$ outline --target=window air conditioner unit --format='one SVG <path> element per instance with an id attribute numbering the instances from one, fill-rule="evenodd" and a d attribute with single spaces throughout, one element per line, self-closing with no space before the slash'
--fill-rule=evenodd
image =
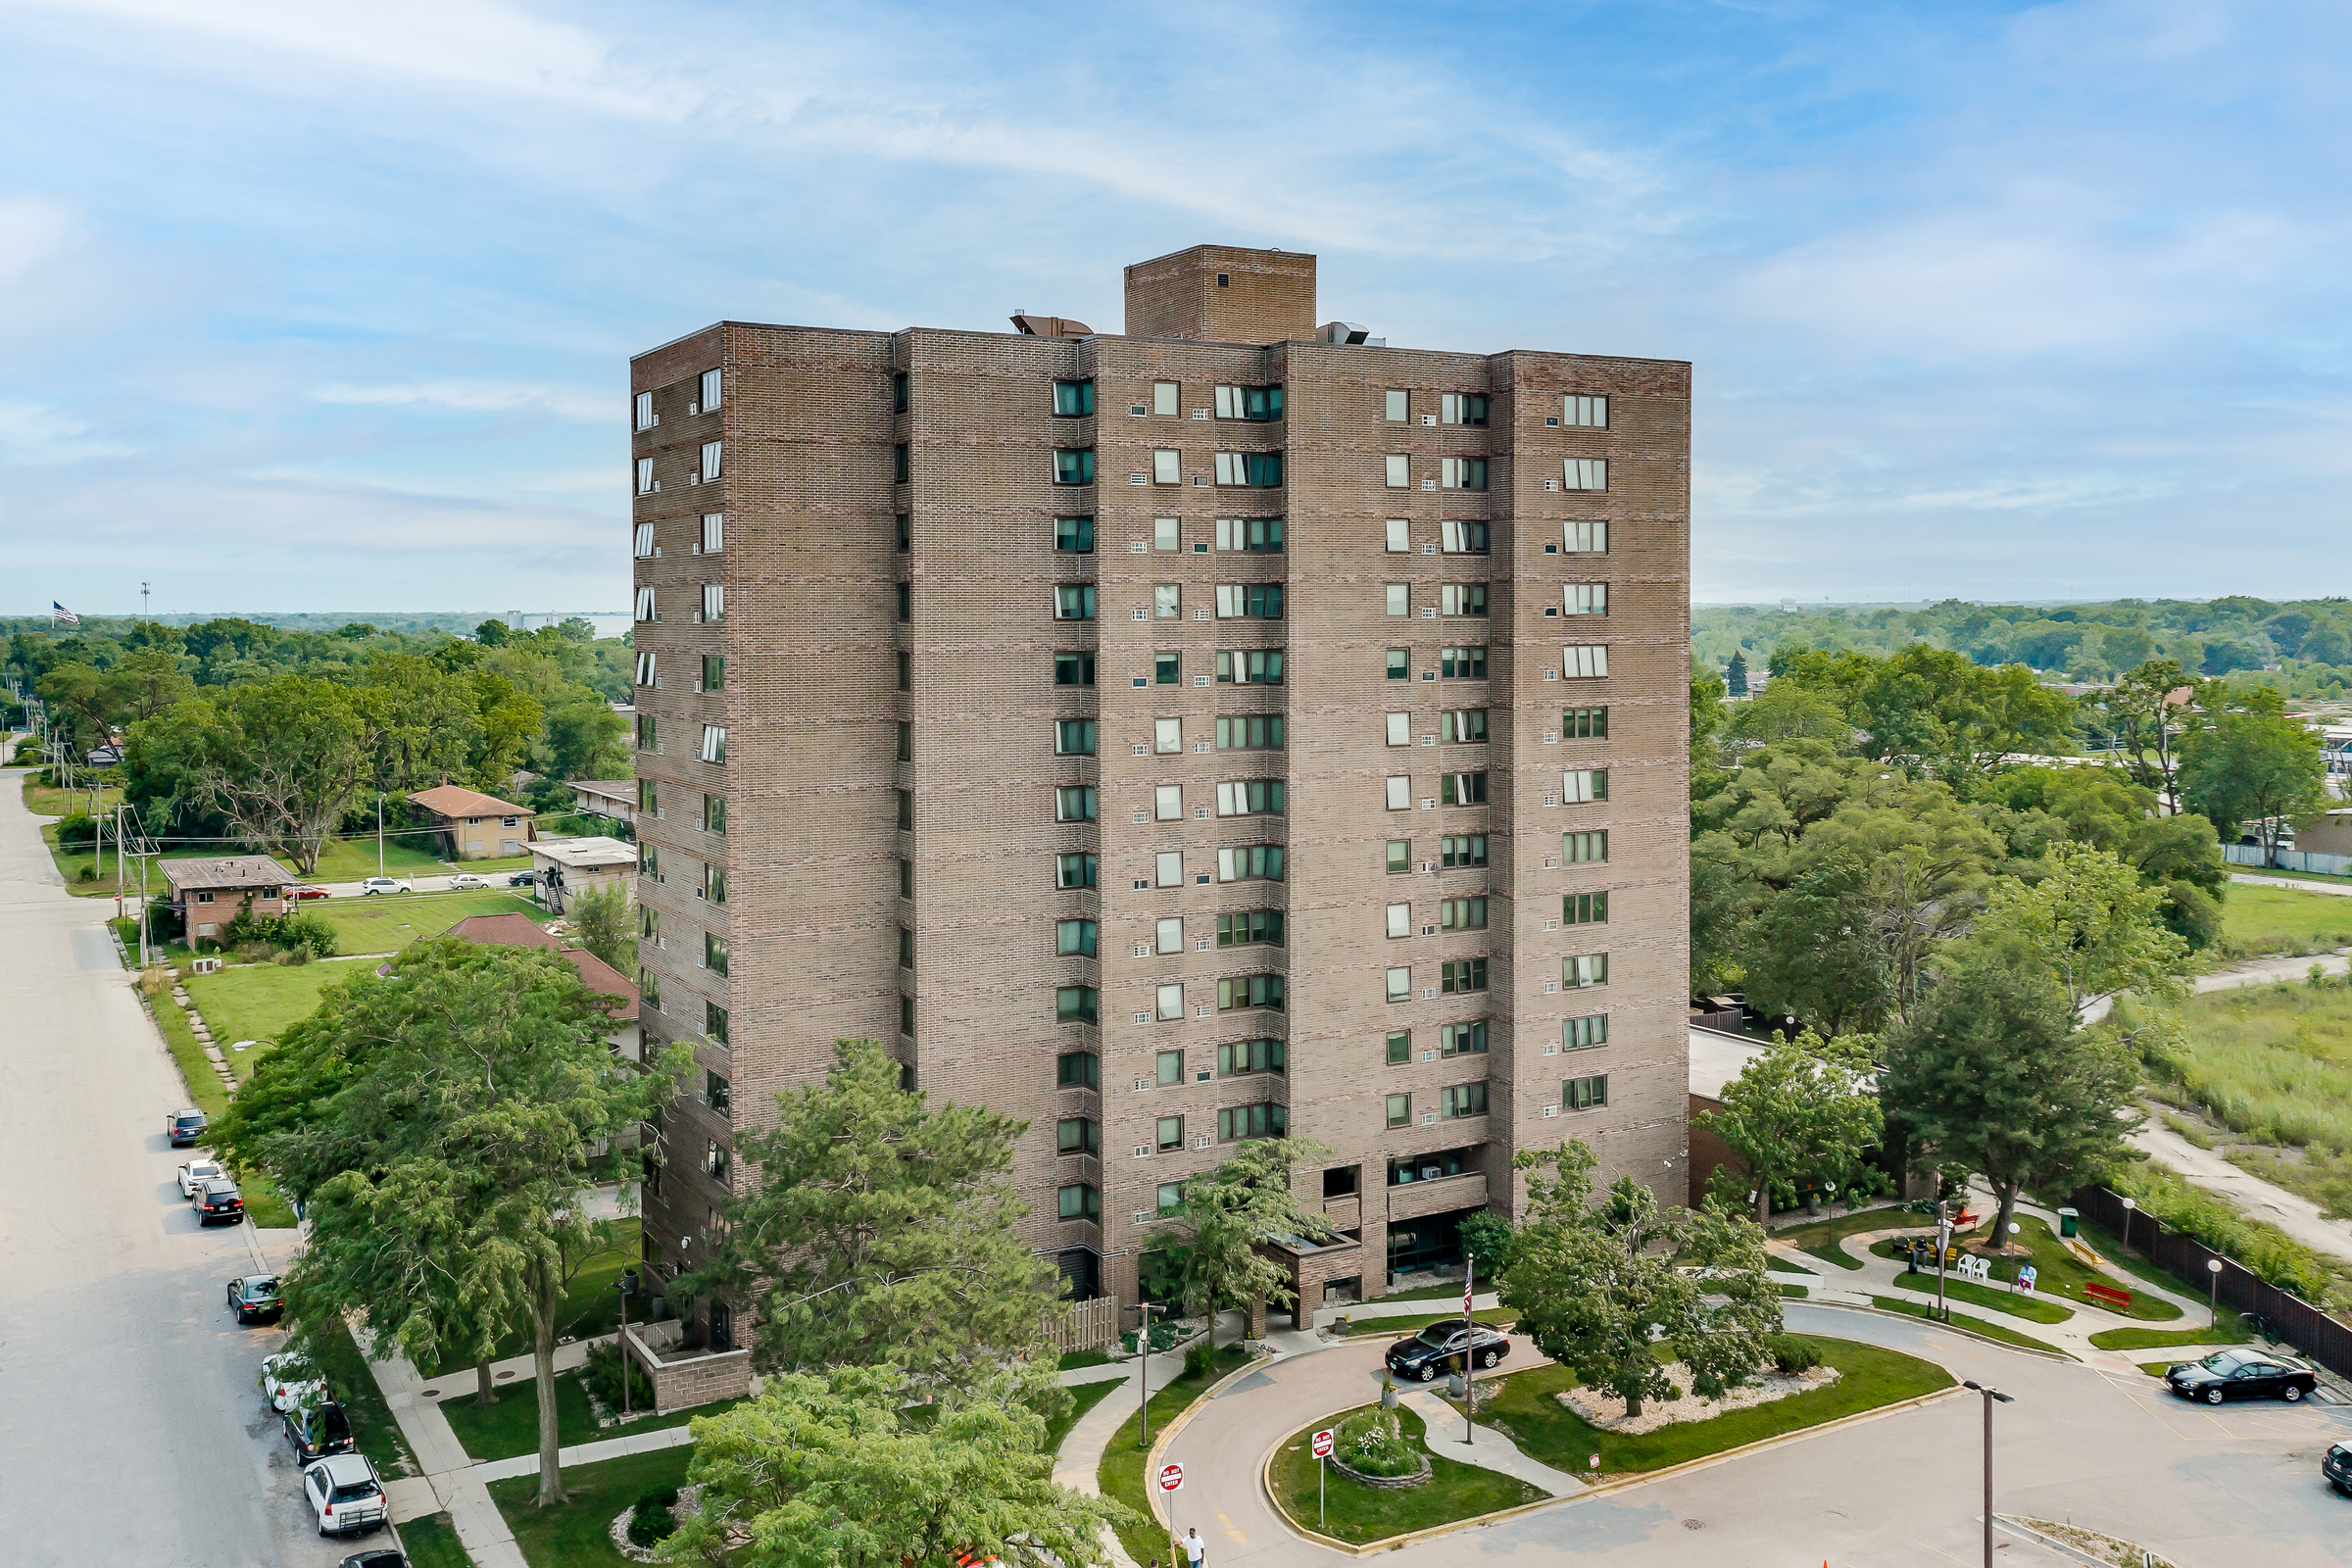
<path id="1" fill-rule="evenodd" d="M 689 416 L 698 415 L 701 411 L 698 403 L 690 402 L 688 410 Z"/>
<path id="2" fill-rule="evenodd" d="M 1133 1156 L 1138 1157 L 1147 1157 L 1151 1152 L 1150 1146 L 1133 1146 Z"/>
<path id="3" fill-rule="evenodd" d="M 1556 1116 L 1557 1112 L 1557 1105 L 1546 1105 L 1543 1107 L 1542 1116 L 1548 1118 Z"/>
<path id="4" fill-rule="evenodd" d="M 1149 1080 L 1139 1078 L 1134 1081 L 1134 1091 L 1141 1092 L 1148 1090 L 1150 1086 Z"/>

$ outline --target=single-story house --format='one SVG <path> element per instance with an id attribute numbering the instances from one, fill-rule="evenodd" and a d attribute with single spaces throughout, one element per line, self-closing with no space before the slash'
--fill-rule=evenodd
<path id="1" fill-rule="evenodd" d="M 552 912 L 564 913 L 567 898 L 616 882 L 633 897 L 633 881 L 638 861 L 637 847 L 607 836 L 536 841 L 530 847 L 538 901 Z"/>
<path id="2" fill-rule="evenodd" d="M 425 813 L 430 823 L 445 836 L 447 858 L 458 860 L 521 856 L 535 837 L 531 808 L 459 786 L 446 784 L 410 795 L 407 800 Z"/>
<path id="3" fill-rule="evenodd" d="M 85 765 L 95 768 L 120 766 L 124 760 L 122 745 L 109 742 L 85 753 Z"/>
<path id="4" fill-rule="evenodd" d="M 511 912 L 470 916 L 450 928 L 450 936 L 474 944 L 540 948 L 558 953 L 573 965 L 585 985 L 591 990 L 614 999 L 612 1015 L 615 1026 L 610 1040 L 615 1053 L 635 1061 L 643 1061 L 643 1034 L 638 1022 L 640 1002 L 637 985 L 586 949 L 565 946 L 528 914 Z"/>
<path id="5" fill-rule="evenodd" d="M 218 858 L 159 859 L 157 863 L 169 886 L 172 906 L 182 917 L 190 947 L 201 941 L 220 941 L 220 933 L 249 906 L 257 917 L 276 917 L 287 913 L 285 890 L 298 880 L 292 873 L 267 855 Z"/>
<path id="6" fill-rule="evenodd" d="M 2352 809 L 2336 808 L 2298 823 L 2294 835 L 2294 850 L 2310 855 L 2352 856 Z"/>
<path id="7" fill-rule="evenodd" d="M 576 810 L 582 813 L 600 815 L 633 823 L 638 790 L 636 779 L 621 780 L 602 780 L 568 781 L 567 787 L 573 791 Z"/>

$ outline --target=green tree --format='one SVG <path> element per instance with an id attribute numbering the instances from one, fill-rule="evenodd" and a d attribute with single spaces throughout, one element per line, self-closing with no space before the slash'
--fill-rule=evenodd
<path id="1" fill-rule="evenodd" d="M 1737 710 L 1726 728 L 1733 744 L 1742 750 L 1799 739 L 1824 741 L 1840 753 L 1851 751 L 1856 733 L 1836 699 L 1822 691 L 1792 681 L 1771 683 Z"/>
<path id="2" fill-rule="evenodd" d="M 2190 956 L 2186 942 L 2161 924 L 2162 890 L 2147 884 L 2114 854 L 2085 844 L 2059 842 L 2048 847 L 2039 879 L 2002 878 L 1992 886 L 1978 929 L 1989 940 L 2011 939 L 2034 955 L 2041 970 L 2056 980 L 2072 1012 L 2128 990 L 2159 996 L 2176 995 Z"/>
<path id="3" fill-rule="evenodd" d="M 1586 1385 L 1624 1398 L 1628 1417 L 1641 1415 L 1643 1399 L 1676 1396 L 1660 1349 L 1689 1366 L 1698 1393 L 1714 1396 L 1745 1379 L 1763 1360 L 1765 1339 L 1782 1327 L 1781 1297 L 1768 1279 L 1762 1228 L 1723 1209 L 1662 1211 L 1650 1190 L 1624 1176 L 1593 1201 L 1594 1157 L 1587 1145 L 1572 1141 L 1552 1150 L 1523 1150 L 1513 1164 L 1528 1176 L 1529 1216 L 1519 1229 L 1512 1264 L 1500 1283 L 1500 1298 L 1540 1350 L 1573 1370 Z"/>
<path id="4" fill-rule="evenodd" d="M 1210 1315 L 1210 1343 L 1214 1344 L 1214 1313 L 1224 1305 L 1251 1308 L 1259 1300 L 1290 1306 L 1297 1302 L 1288 1269 L 1266 1253 L 1275 1238 L 1329 1239 L 1335 1234 L 1317 1207 L 1302 1202 L 1293 1189 L 1294 1166 L 1317 1166 L 1331 1152 L 1312 1140 L 1276 1138 L 1250 1141 L 1211 1172 L 1185 1182 L 1178 1210 L 1152 1240 L 1180 1268 L 1187 1310 Z"/>
<path id="5" fill-rule="evenodd" d="M 627 887 L 616 879 L 576 894 L 568 901 L 569 912 L 579 932 L 580 946 L 624 975 L 636 971 L 636 937 L 632 922 Z"/>
<path id="6" fill-rule="evenodd" d="M 741 1568 L 961 1568 L 977 1560 L 1040 1568 L 1102 1568 L 1108 1529 L 1142 1525 L 1141 1517 L 1118 1502 L 1054 1484 L 1043 1421 L 998 1384 L 951 1399 L 929 1420 L 916 1400 L 931 1390 L 894 1366 L 884 1364 L 771 1377 L 760 1396 L 719 1414 L 695 1418 L 690 1481 L 701 1489 L 702 1510 L 662 1544 L 662 1559 L 676 1564 L 725 1561 Z M 735 1546 L 728 1537 L 747 1531 L 749 1544 Z"/>
<path id="7" fill-rule="evenodd" d="M 764 1373 L 778 1374 L 889 1361 L 926 1389 L 956 1388 L 1015 1357 L 1044 1355 L 1044 1320 L 1061 1297 L 1059 1274 L 1019 1234 L 1029 1209 L 1008 1179 L 1023 1122 L 979 1106 L 930 1106 L 925 1096 L 901 1087 L 901 1067 L 874 1041 L 842 1040 L 824 1081 L 777 1097 L 777 1122 L 771 1130 L 739 1134 L 738 1150 L 758 1175 L 727 1203 L 728 1231 L 707 1265 L 681 1278 L 686 1291 L 737 1299 L 748 1288 L 759 1299 L 755 1359 Z M 1032 1361 L 1050 1380 L 1053 1358 Z"/>
<path id="8" fill-rule="evenodd" d="M 2195 681 L 2177 661 L 2144 659 L 2107 690 L 2085 701 L 2085 716 L 2108 737 L 2134 781 L 2176 810 L 2179 805 L 2176 784 L 2180 741 Z"/>
<path id="9" fill-rule="evenodd" d="M 1986 669 L 1958 653 L 1913 643 L 1877 665 L 1861 689 L 1852 717 L 1867 734 L 1866 755 L 1927 773 L 1947 783 L 1961 800 L 1971 800 L 1987 777 L 2008 765 L 2007 758 L 2019 753 L 2071 754 L 2074 749 L 2074 703 L 2062 694 L 2039 684 L 2032 670 L 2018 664 Z"/>
<path id="10" fill-rule="evenodd" d="M 1798 1180 L 1814 1176 L 1849 1185 L 1869 1148 L 1880 1142 L 1885 1132 L 1869 1040 L 1846 1037 L 1824 1038 L 1807 1029 L 1792 1040 L 1778 1035 L 1763 1054 L 1749 1061 L 1721 1094 L 1722 1110 L 1700 1113 L 1694 1123 L 1719 1135 L 1747 1168 L 1744 1180 L 1724 1168 L 1717 1173 L 1721 1186 L 1747 1190 L 1721 1194 L 1735 1202 L 1751 1200 L 1758 1225 L 1768 1223 L 1773 1199 L 1793 1201 Z"/>
<path id="11" fill-rule="evenodd" d="M 512 629 L 502 619 L 490 618 L 479 623 L 474 630 L 474 640 L 485 648 L 494 648 L 505 646 L 513 635 Z"/>
<path id="12" fill-rule="evenodd" d="M 2330 805 L 2319 736 L 2299 719 L 2284 714 L 2281 694 L 2265 687 L 2224 697 L 2213 689 L 2201 702 L 2209 713 L 2208 724 L 2184 740 L 2179 781 L 2186 805 L 2209 818 L 2229 838 L 2240 824 L 2254 823 L 2267 865 L 2276 865 L 2279 842 L 2291 821 L 2326 810 Z"/>
<path id="13" fill-rule="evenodd" d="M 631 760 L 627 722 L 606 703 L 585 694 L 547 709 L 542 739 L 533 751 L 533 765 L 547 776 L 559 780 L 598 779 L 628 776 Z"/>
<path id="14" fill-rule="evenodd" d="M 1732 656 L 1725 672 L 1725 683 L 1728 697 L 1738 699 L 1749 697 L 1748 668 L 1743 652 L 1736 651 Z"/>

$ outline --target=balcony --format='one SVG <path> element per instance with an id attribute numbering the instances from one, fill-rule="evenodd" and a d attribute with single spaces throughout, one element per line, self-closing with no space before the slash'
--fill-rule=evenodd
<path id="1" fill-rule="evenodd" d="M 1389 1222 L 1393 1223 L 1461 1209 L 1486 1206 L 1489 1201 L 1487 1176 L 1482 1172 L 1393 1186 L 1387 1189 Z"/>

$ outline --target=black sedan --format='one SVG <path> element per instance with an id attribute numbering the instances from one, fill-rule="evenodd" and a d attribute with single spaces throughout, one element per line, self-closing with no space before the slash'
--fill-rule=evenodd
<path id="1" fill-rule="evenodd" d="M 352 1555 L 345 1558 L 337 1568 L 410 1568 L 410 1560 L 400 1550 L 389 1548 L 379 1548 Z"/>
<path id="2" fill-rule="evenodd" d="M 283 1305 L 276 1277 L 256 1275 L 228 1281 L 226 1287 L 226 1303 L 240 1325 L 250 1324 L 265 1316 L 273 1316 L 282 1313 Z"/>
<path id="3" fill-rule="evenodd" d="M 1508 1338 L 1483 1325 L 1474 1325 L 1467 1333 L 1457 1319 L 1430 1324 L 1414 1336 L 1393 1343 L 1386 1354 L 1386 1366 L 1400 1379 L 1422 1382 L 1433 1382 L 1441 1371 L 1464 1371 L 1468 1362 L 1489 1369 L 1509 1353 Z"/>
<path id="4" fill-rule="evenodd" d="M 537 872 L 529 870 L 514 872 L 508 880 L 509 887 L 521 887 L 535 885 L 537 878 Z"/>
<path id="5" fill-rule="evenodd" d="M 208 1124 L 208 1119 L 201 1109 L 189 1108 L 167 1114 L 167 1138 L 172 1148 L 192 1147 L 200 1139 Z"/>
<path id="6" fill-rule="evenodd" d="M 2164 1377 L 2169 1390 L 2182 1397 L 2217 1404 L 2230 1398 L 2278 1397 L 2293 1403 L 2317 1390 L 2317 1375 L 2307 1366 L 2290 1358 L 2243 1348 L 2220 1350 L 2196 1362 L 2173 1365 Z"/>
<path id="7" fill-rule="evenodd" d="M 208 1225 L 217 1220 L 239 1224 L 245 1219 L 245 1207 L 240 1191 L 234 1182 L 221 1178 L 211 1178 L 202 1183 L 191 1196 L 191 1204 L 196 1209 L 201 1225 Z"/>

